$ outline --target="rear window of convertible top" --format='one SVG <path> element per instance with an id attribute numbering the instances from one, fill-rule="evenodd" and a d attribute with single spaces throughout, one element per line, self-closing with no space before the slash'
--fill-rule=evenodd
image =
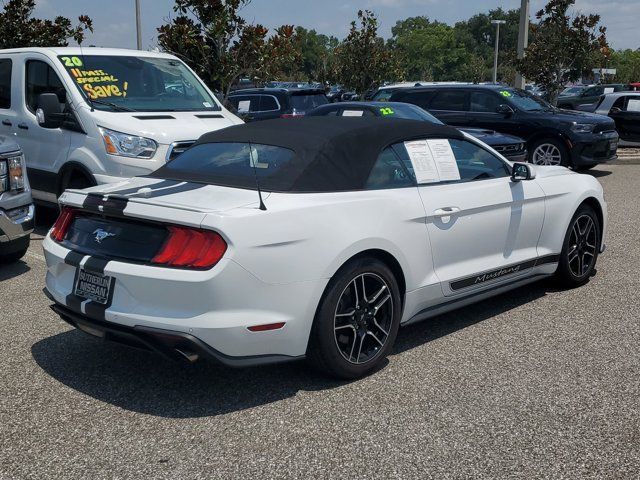
<path id="1" fill-rule="evenodd" d="M 270 145 L 242 143 L 206 143 L 192 147 L 155 172 L 151 176 L 156 177 L 213 184 L 231 187 L 255 189 L 257 180 L 261 189 L 269 191 L 291 191 L 302 172 L 301 164 L 295 161 L 295 152 L 289 149 Z"/>

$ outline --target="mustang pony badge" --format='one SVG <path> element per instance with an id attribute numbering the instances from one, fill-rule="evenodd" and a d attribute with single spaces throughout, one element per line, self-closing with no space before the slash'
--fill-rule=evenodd
<path id="1" fill-rule="evenodd" d="M 112 233 L 110 233 L 100 228 L 97 228 L 93 233 L 95 242 L 99 243 L 100 244 L 105 239 L 109 237 L 113 237 L 116 235 Z"/>

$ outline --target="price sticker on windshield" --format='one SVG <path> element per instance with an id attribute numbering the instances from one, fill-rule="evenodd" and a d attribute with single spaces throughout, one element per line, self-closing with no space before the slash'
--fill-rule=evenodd
<path id="1" fill-rule="evenodd" d="M 504 90 L 503 90 L 499 92 L 503 97 L 510 97 L 512 96 L 511 92 Z"/>

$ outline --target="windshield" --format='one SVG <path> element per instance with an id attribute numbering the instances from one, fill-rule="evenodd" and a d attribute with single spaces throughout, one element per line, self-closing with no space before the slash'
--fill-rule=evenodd
<path id="1" fill-rule="evenodd" d="M 96 55 L 60 56 L 58 58 L 77 87 L 88 100 L 92 100 L 94 108 L 102 110 L 119 111 L 209 111 L 221 109 L 199 80 L 181 61 L 168 58 Z"/>
<path id="2" fill-rule="evenodd" d="M 586 87 L 566 87 L 560 94 L 560 95 L 565 96 L 576 96 L 586 89 L 584 88 Z"/>
<path id="3" fill-rule="evenodd" d="M 443 122 L 442 122 L 428 112 L 417 106 L 408 104 L 404 105 L 395 103 L 387 107 L 380 108 L 381 115 L 404 119 L 408 119 L 426 121 L 436 124 L 443 125 Z"/>
<path id="4" fill-rule="evenodd" d="M 513 106 L 522 111 L 541 111 L 553 109 L 551 105 L 541 98 L 530 94 L 522 90 L 506 88 L 499 91 L 499 94 L 503 97 Z"/>

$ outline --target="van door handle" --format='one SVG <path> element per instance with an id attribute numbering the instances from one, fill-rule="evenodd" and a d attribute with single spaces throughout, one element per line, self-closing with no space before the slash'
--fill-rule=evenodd
<path id="1" fill-rule="evenodd" d="M 433 212 L 433 216 L 438 217 L 450 216 L 451 215 L 460 212 L 460 208 L 456 207 L 442 207 L 444 208 L 437 209 Z"/>
<path id="2" fill-rule="evenodd" d="M 2 119 L 2 124 L 6 126 L 12 126 L 12 122 L 10 120 L 4 119 L 3 121 Z"/>
<path id="3" fill-rule="evenodd" d="M 18 128 L 25 130 L 28 130 L 29 128 L 29 126 L 25 123 L 19 123 L 18 126 Z"/>

